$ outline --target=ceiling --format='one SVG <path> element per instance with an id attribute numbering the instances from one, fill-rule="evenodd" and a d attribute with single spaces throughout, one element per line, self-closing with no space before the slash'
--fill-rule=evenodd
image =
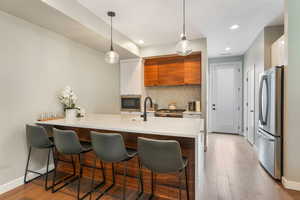
<path id="1" fill-rule="evenodd" d="M 19 0 L 0 0 L 0 10 L 20 18 L 48 29 L 65 36 L 84 45 L 88 46 L 104 53 L 110 48 L 110 42 L 109 25 L 100 19 L 76 1 L 72 0 L 25 0 L 27 1 Z M 114 48 L 119 54 L 121 59 L 135 58 L 139 56 L 139 48 L 134 43 L 121 33 L 115 31 Z"/>
<path id="2" fill-rule="evenodd" d="M 208 41 L 208 53 L 209 57 L 220 57 L 225 51 L 225 47 L 231 47 L 229 51 L 231 55 L 241 55 L 248 49 L 250 45 L 264 26 L 283 24 L 283 20 L 284 0 L 253 0 L 249 1 L 245 0 L 186 0 L 187 20 L 187 31 L 188 39 L 197 39 L 202 37 L 206 37 Z M 109 19 L 105 13 L 109 10 L 116 11 L 117 16 L 114 20 L 114 28 L 138 44 L 139 39 L 145 42 L 141 47 L 162 44 L 173 43 L 178 41 L 181 32 L 182 22 L 182 0 L 132 0 L 128 1 L 120 0 L 76 0 L 81 4 L 87 8 L 100 18 L 109 23 Z M 229 27 L 234 24 L 239 24 L 240 28 L 236 30 L 230 30 Z"/>

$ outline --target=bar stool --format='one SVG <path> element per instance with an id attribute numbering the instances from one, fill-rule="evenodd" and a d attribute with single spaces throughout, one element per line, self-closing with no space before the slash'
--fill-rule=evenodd
<path id="1" fill-rule="evenodd" d="M 45 190 L 48 190 L 52 187 L 48 187 L 48 174 L 52 172 L 54 170 L 49 171 L 49 164 L 51 151 L 52 151 L 52 155 L 54 160 L 54 156 L 53 151 L 54 145 L 50 140 L 46 131 L 44 127 L 40 126 L 32 125 L 26 125 L 26 132 L 27 138 L 29 145 L 29 151 L 26 166 L 24 178 L 24 184 L 26 184 L 34 180 L 43 176 L 45 176 Z M 34 171 L 28 169 L 31 155 L 32 148 L 43 149 L 48 149 L 47 163 L 46 167 L 46 171 L 44 174 Z M 28 172 L 40 175 L 30 180 L 27 180 L 27 178 Z"/>
<path id="2" fill-rule="evenodd" d="M 150 170 L 151 170 L 151 194 L 150 199 L 154 198 L 154 187 L 155 183 L 154 173 L 179 173 L 179 199 L 181 199 L 181 181 L 182 183 L 181 177 L 183 172 L 185 176 L 185 184 L 186 188 L 187 200 L 189 200 L 188 176 L 187 172 L 187 168 L 188 160 L 182 156 L 180 145 L 177 141 L 171 140 L 157 140 L 138 137 L 138 154 L 140 158 L 141 162 L 140 171 L 140 177 L 142 177 L 142 173 L 141 169 L 143 166 Z M 143 186 L 140 195 L 140 197 L 143 193 Z"/>
<path id="3" fill-rule="evenodd" d="M 94 166 L 85 165 L 82 161 L 81 159 L 81 155 L 89 152 L 92 151 L 91 145 L 87 143 L 80 143 L 79 139 L 77 135 L 74 131 L 70 130 L 60 130 L 55 128 L 53 129 L 54 143 L 57 150 L 60 154 L 69 155 L 71 158 L 71 163 L 73 167 L 73 174 L 70 175 L 64 178 L 60 181 L 56 183 L 56 170 L 54 171 L 52 193 L 53 191 L 53 193 L 63 188 L 72 182 L 73 182 L 78 179 L 77 190 L 77 199 L 83 199 L 87 197 L 92 191 L 92 190 L 86 193 L 81 197 L 80 196 L 80 180 L 83 174 L 83 167 L 92 168 L 94 168 Z M 74 161 L 73 156 L 78 156 L 79 166 L 79 176 L 76 176 L 76 167 Z M 55 162 L 57 167 L 59 161 L 68 162 L 68 161 L 61 160 L 57 157 L 55 157 Z M 55 186 L 63 182 L 67 181 L 68 179 L 69 181 L 65 183 L 61 186 L 55 190 Z M 95 189 L 105 184 L 105 180 L 104 179 L 101 183 L 96 186 Z M 99 169 L 103 169 L 103 165 L 101 168 L 96 168 Z"/>
<path id="4" fill-rule="evenodd" d="M 105 162 L 108 162 L 112 164 L 112 184 L 99 195 L 96 199 L 99 199 L 115 186 L 115 179 L 114 164 L 120 162 L 124 163 L 123 185 L 122 198 L 124 200 L 126 199 L 126 187 L 127 165 L 127 161 L 131 160 L 138 153 L 134 150 L 130 149 L 126 149 L 122 135 L 118 134 L 108 133 L 100 133 L 92 131 L 91 132 L 91 138 L 93 150 L 95 151 L 97 157 L 101 160 Z M 95 170 L 93 170 L 93 174 L 92 183 L 94 180 Z M 91 194 L 90 199 L 93 198 Z"/>

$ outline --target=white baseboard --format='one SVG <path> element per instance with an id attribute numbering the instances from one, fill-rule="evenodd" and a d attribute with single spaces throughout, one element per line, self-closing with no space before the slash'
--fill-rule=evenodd
<path id="1" fill-rule="evenodd" d="M 2 194 L 11 190 L 15 188 L 24 184 L 24 176 L 17 178 L 7 183 L 0 185 L 0 194 Z M 27 179 L 31 179 L 36 177 L 38 176 L 37 174 L 29 173 L 28 174 Z M 39 170 L 36 171 L 40 173 L 45 173 L 46 171 L 46 167 L 43 168 Z M 49 165 L 49 170 L 50 170 L 54 169 L 54 165 L 52 164 L 53 165 Z"/>
<path id="2" fill-rule="evenodd" d="M 300 191 L 300 182 L 290 181 L 288 180 L 284 177 L 282 177 L 282 183 L 285 188 L 293 190 Z"/>

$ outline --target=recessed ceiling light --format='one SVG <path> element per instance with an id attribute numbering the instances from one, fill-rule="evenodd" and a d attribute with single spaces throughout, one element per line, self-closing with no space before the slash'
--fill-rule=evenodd
<path id="1" fill-rule="evenodd" d="M 140 43 L 138 44 L 142 44 L 146 43 L 142 40 L 137 41 Z"/>
<path id="2" fill-rule="evenodd" d="M 230 26 L 230 30 L 235 30 L 239 28 L 240 26 L 237 24 L 233 24 L 235 25 Z"/>
<path id="3" fill-rule="evenodd" d="M 232 49 L 230 47 L 226 47 L 225 49 L 226 51 L 230 51 Z"/>

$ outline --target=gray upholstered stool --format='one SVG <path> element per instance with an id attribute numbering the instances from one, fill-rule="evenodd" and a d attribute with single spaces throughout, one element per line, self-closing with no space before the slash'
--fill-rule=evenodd
<path id="1" fill-rule="evenodd" d="M 89 195 L 91 194 L 92 190 L 86 193 L 81 197 L 80 196 L 80 180 L 83 174 L 83 167 L 94 168 L 94 166 L 84 165 L 86 164 L 82 163 L 81 156 L 82 154 L 90 152 L 92 150 L 91 145 L 92 144 L 84 143 L 81 144 L 77 135 L 74 131 L 70 130 L 61 130 L 53 128 L 54 143 L 57 150 L 60 154 L 68 155 L 71 157 L 71 161 L 73 168 L 73 174 L 70 175 L 64 178 L 60 181 L 56 183 L 56 170 L 54 171 L 52 192 L 55 192 L 61 189 L 70 183 L 76 180 L 78 180 L 77 189 L 77 199 L 83 199 Z M 78 158 L 80 170 L 79 168 L 79 176 L 76 176 L 76 165 L 75 165 L 73 156 L 77 156 Z M 56 189 L 55 188 L 56 185 L 66 181 L 66 180 L 70 180 L 69 181 L 63 184 L 63 185 Z M 59 159 L 59 158 L 55 156 L 55 165 L 57 166 L 59 161 L 63 161 Z M 104 180 L 93 189 L 95 189 L 105 184 L 105 180 Z M 96 168 L 99 169 L 104 169 L 102 168 Z"/>
<path id="2" fill-rule="evenodd" d="M 143 138 L 138 138 L 138 154 L 141 162 L 140 171 L 140 176 L 142 177 L 141 169 L 143 166 L 150 170 L 151 170 L 151 180 L 152 178 L 151 187 L 152 186 L 150 199 L 152 199 L 154 195 L 154 185 L 155 185 L 154 181 L 155 179 L 153 173 L 179 173 L 179 199 L 181 199 L 181 174 L 184 173 L 185 177 L 185 183 L 186 189 L 187 199 L 189 199 L 189 194 L 187 172 L 187 165 L 188 161 L 182 155 L 180 145 L 177 141 L 169 140 L 158 140 Z M 140 196 L 143 192 L 143 186 L 141 191 Z"/>
<path id="3" fill-rule="evenodd" d="M 27 162 L 25 172 L 24 179 L 24 183 L 26 184 L 42 176 L 45 176 L 45 190 L 47 190 L 51 188 L 52 187 L 48 187 L 48 174 L 54 170 L 49 171 L 49 164 L 51 151 L 52 151 L 52 155 L 54 155 L 53 152 L 54 145 L 53 144 L 50 140 L 44 127 L 40 126 L 32 125 L 26 125 L 26 132 L 27 138 L 29 145 L 29 150 Z M 47 163 L 46 168 L 46 173 L 42 174 L 28 169 L 31 155 L 32 148 L 43 149 L 48 149 Z M 28 172 L 40 175 L 30 180 L 27 180 L 27 178 Z"/>
<path id="4" fill-rule="evenodd" d="M 126 196 L 126 187 L 127 165 L 127 161 L 131 160 L 137 153 L 135 150 L 130 149 L 126 149 L 122 135 L 118 134 L 109 133 L 105 134 L 106 133 L 100 133 L 92 131 L 91 134 L 91 138 L 93 150 L 95 151 L 97 157 L 101 160 L 105 162 L 108 162 L 112 164 L 112 179 L 113 181 L 111 185 L 95 199 L 99 199 L 112 188 L 114 187 L 115 183 L 114 163 L 124 162 L 124 169 L 123 188 L 122 199 L 125 200 Z M 92 181 L 94 178 L 95 171 L 94 169 Z"/>

